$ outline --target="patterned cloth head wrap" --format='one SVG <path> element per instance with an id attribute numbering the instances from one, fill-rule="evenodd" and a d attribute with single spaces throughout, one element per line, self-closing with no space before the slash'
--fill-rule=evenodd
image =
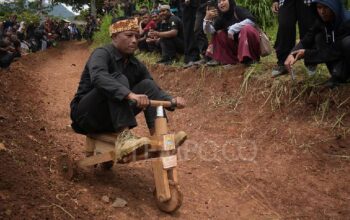
<path id="1" fill-rule="evenodd" d="M 111 36 L 116 33 L 127 31 L 139 31 L 138 19 L 136 18 L 131 18 L 129 19 L 125 19 L 117 21 L 110 25 L 109 30 L 109 32 L 110 36 Z"/>

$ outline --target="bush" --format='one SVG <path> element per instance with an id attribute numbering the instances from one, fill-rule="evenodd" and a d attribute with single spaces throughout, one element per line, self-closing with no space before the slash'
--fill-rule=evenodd
<path id="1" fill-rule="evenodd" d="M 40 19 L 39 15 L 33 13 L 29 11 L 24 11 L 20 13 L 16 13 L 17 17 L 17 21 L 25 21 L 26 24 L 28 24 L 32 22 L 35 24 L 39 24 L 40 20 Z M 12 12 L 7 12 L 9 13 L 4 13 L 2 17 L 0 14 L 0 21 L 4 21 L 9 19 L 14 13 Z"/>
<path id="2" fill-rule="evenodd" d="M 271 0 L 237 0 L 236 2 L 237 4 L 246 8 L 250 10 L 250 11 L 257 19 L 257 23 L 264 29 L 274 23 L 274 17 L 271 10 Z"/>
<path id="3" fill-rule="evenodd" d="M 112 16 L 107 14 L 102 18 L 102 22 L 100 27 L 98 31 L 96 31 L 93 35 L 93 46 L 92 44 L 93 49 L 98 47 L 102 46 L 111 42 L 111 39 L 109 35 L 109 27 L 112 21 Z"/>

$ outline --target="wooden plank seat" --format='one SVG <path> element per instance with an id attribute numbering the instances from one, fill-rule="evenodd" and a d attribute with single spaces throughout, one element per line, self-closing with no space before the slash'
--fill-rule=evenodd
<path id="1" fill-rule="evenodd" d="M 86 148 L 93 149 L 94 149 L 95 153 L 98 154 L 109 153 L 107 152 L 115 151 L 115 143 L 117 140 L 117 134 L 113 133 L 109 133 L 111 134 L 99 134 L 87 135 L 87 138 L 86 143 L 94 146 L 88 147 Z M 145 146 L 147 147 L 137 149 L 133 152 L 117 161 L 119 163 L 128 163 L 134 161 L 144 160 L 148 159 L 155 158 L 162 156 L 168 156 L 176 154 L 176 148 L 175 150 L 163 152 L 157 149 L 152 149 L 151 146 Z M 151 145 L 156 143 L 156 141 L 151 141 Z"/>
<path id="2" fill-rule="evenodd" d="M 77 164 L 83 166 L 88 166 L 108 161 L 114 161 L 118 156 L 116 150 L 116 144 L 118 137 L 118 133 L 105 133 L 101 134 L 90 134 L 86 135 L 86 150 L 85 148 L 86 155 L 90 156 L 89 161 L 88 158 L 82 160 Z M 175 155 L 177 152 L 177 148 L 183 143 L 187 136 L 185 133 L 179 132 L 177 136 L 179 140 L 175 139 L 175 143 L 176 149 L 168 151 L 163 151 L 159 150 L 159 147 L 152 148 L 152 146 L 157 146 L 159 141 L 156 138 L 150 137 L 151 141 L 151 145 L 144 148 L 137 149 L 131 153 L 124 157 L 118 160 L 117 163 L 129 163 L 135 161 L 144 160 L 153 158 L 157 158 L 161 156 L 166 156 Z M 69 124 L 66 129 L 69 131 L 74 131 Z"/>

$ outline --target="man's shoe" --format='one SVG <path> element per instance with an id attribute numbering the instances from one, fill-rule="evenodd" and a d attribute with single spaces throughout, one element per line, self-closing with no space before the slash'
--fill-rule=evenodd
<path id="1" fill-rule="evenodd" d="M 207 66 L 211 66 L 211 67 L 220 65 L 221 64 L 217 61 L 213 59 L 213 60 L 208 61 L 206 64 Z"/>
<path id="2" fill-rule="evenodd" d="M 191 62 L 195 62 L 199 60 L 200 60 L 200 56 L 194 56 L 196 57 L 189 56 L 185 56 L 184 59 L 184 63 L 187 64 Z"/>
<path id="3" fill-rule="evenodd" d="M 180 146 L 184 143 L 187 138 L 187 134 L 183 131 L 181 131 L 175 134 L 175 147 L 179 147 Z"/>
<path id="4" fill-rule="evenodd" d="M 183 66 L 184 69 L 191 67 L 195 65 L 195 62 L 191 61 L 186 64 L 184 65 Z"/>
<path id="5" fill-rule="evenodd" d="M 149 146 L 150 144 L 150 139 L 145 137 L 138 137 L 132 134 L 129 129 L 127 129 L 118 134 L 117 139 L 115 146 L 116 156 L 115 160 L 117 161 L 122 159 L 123 157 L 128 155 L 134 151 L 140 148 Z"/>
<path id="6" fill-rule="evenodd" d="M 280 65 L 279 65 L 273 69 L 271 73 L 271 74 L 273 78 L 278 76 L 283 75 L 288 73 L 288 70 L 284 67 L 286 66 Z"/>
<path id="7" fill-rule="evenodd" d="M 194 62 L 194 65 L 203 65 L 207 63 L 208 62 L 207 59 L 203 58 L 204 59 L 201 59 L 197 61 Z"/>

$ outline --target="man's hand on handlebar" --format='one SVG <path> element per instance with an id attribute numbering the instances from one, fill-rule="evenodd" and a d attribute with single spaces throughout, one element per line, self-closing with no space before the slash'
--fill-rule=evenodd
<path id="1" fill-rule="evenodd" d="M 127 95 L 126 99 L 131 100 L 132 100 L 136 101 L 138 109 L 139 108 L 147 108 L 145 107 L 149 106 L 150 101 L 149 100 L 147 96 L 148 95 L 140 94 L 136 94 L 131 92 Z"/>
<path id="2" fill-rule="evenodd" d="M 176 107 L 179 109 L 181 109 L 185 107 L 186 103 L 185 99 L 181 97 L 175 97 L 177 98 L 173 98 L 172 101 L 172 102 L 176 103 Z"/>

